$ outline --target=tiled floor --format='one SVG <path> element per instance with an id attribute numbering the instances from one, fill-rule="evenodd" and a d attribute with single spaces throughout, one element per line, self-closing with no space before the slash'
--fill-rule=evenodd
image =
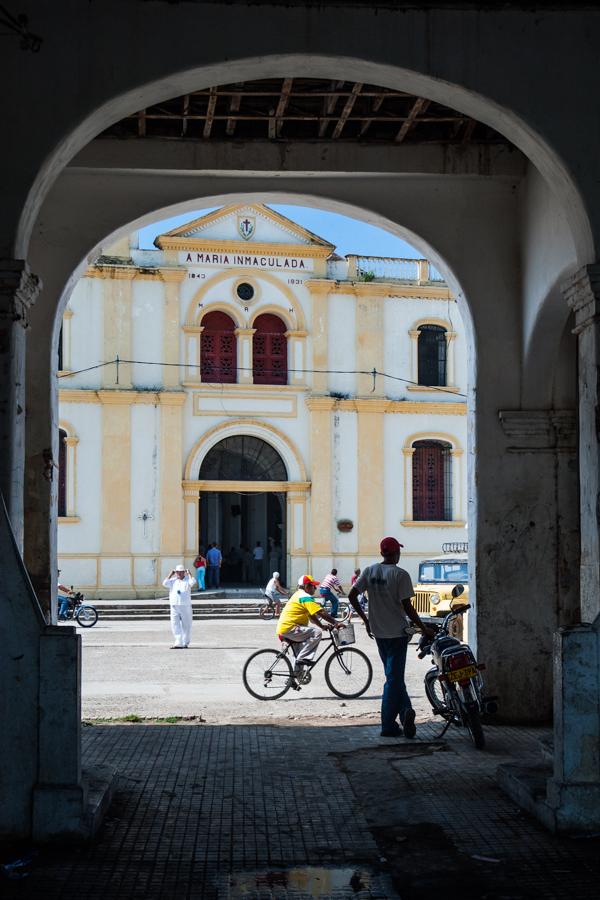
<path id="1" fill-rule="evenodd" d="M 84 729 L 85 764 L 111 762 L 122 773 L 118 792 L 101 834 L 92 846 L 41 850 L 25 879 L 0 881 L 1 898 L 196 898 L 371 898 L 433 896 L 471 898 L 577 898 L 597 895 L 599 840 L 558 839 L 546 833 L 497 789 L 494 774 L 497 764 L 536 755 L 538 731 L 503 728 L 488 729 L 489 748 L 483 753 L 476 751 L 458 731 L 451 731 L 442 742 L 434 740 L 440 727 L 421 725 L 417 741 L 382 741 L 372 726 L 309 727 L 176 725 L 90 726 Z"/>

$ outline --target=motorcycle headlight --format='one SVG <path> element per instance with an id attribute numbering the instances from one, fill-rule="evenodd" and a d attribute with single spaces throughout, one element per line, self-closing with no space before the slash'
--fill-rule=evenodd
<path id="1" fill-rule="evenodd" d="M 430 602 L 433 606 L 437 606 L 440 602 L 441 601 L 441 597 L 439 593 L 430 593 Z"/>

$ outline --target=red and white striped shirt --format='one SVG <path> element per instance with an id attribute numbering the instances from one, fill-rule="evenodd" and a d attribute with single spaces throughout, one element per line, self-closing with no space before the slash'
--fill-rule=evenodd
<path id="1" fill-rule="evenodd" d="M 331 589 L 337 587 L 341 587 L 341 583 L 337 577 L 337 576 L 330 573 L 322 579 L 320 583 L 320 587 L 325 589 L 327 588 Z"/>

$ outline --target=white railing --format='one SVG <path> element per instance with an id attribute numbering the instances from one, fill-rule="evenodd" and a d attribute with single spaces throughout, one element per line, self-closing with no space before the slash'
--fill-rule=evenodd
<path id="1" fill-rule="evenodd" d="M 369 256 L 360 256 L 351 254 L 346 257 L 348 266 L 347 278 L 351 280 L 373 280 L 413 282 L 420 284 L 433 282 L 438 283 L 444 283 L 444 277 L 425 259 L 396 258 Z"/>

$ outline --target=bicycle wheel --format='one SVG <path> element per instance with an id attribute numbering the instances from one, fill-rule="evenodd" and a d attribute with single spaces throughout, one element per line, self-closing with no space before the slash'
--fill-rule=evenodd
<path id="1" fill-rule="evenodd" d="M 485 737 L 481 723 L 479 711 L 476 709 L 470 709 L 465 711 L 464 718 L 472 740 L 474 745 L 478 749 L 484 749 L 485 745 Z"/>
<path id="2" fill-rule="evenodd" d="M 351 609 L 349 602 L 346 600 L 340 600 L 338 603 L 338 610 L 336 618 L 343 619 L 347 617 Z"/>
<path id="3" fill-rule="evenodd" d="M 264 649 L 256 652 L 249 657 L 244 666 L 243 673 L 243 683 L 250 694 L 258 700 L 270 700 L 277 699 L 285 694 L 291 686 L 292 674 L 292 667 L 289 660 L 282 652 L 270 649 Z"/>
<path id="4" fill-rule="evenodd" d="M 259 616 L 264 620 L 271 620 L 274 616 L 274 606 L 267 603 L 259 608 Z"/>
<path id="5" fill-rule="evenodd" d="M 329 657 L 325 669 L 325 679 L 328 686 L 333 693 L 342 698 L 356 698 L 361 696 L 370 686 L 372 678 L 372 666 L 366 654 L 355 648 L 350 647 L 339 649 Z"/>
<path id="6" fill-rule="evenodd" d="M 94 607 L 82 605 L 78 608 L 75 614 L 78 624 L 82 627 L 92 627 L 98 622 L 98 615 L 97 611 Z"/>

